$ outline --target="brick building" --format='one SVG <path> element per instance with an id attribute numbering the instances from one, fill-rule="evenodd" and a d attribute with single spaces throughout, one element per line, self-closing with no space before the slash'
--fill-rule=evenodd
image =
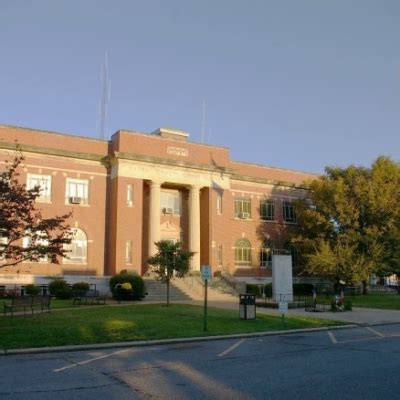
<path id="1" fill-rule="evenodd" d="M 90 138 L 4 125 L 0 125 L 0 163 L 13 158 L 16 142 L 20 145 L 25 159 L 19 176 L 30 188 L 39 184 L 43 189 L 37 202 L 44 215 L 52 216 L 73 210 L 73 215 L 69 222 L 74 233 L 70 256 L 58 265 L 45 262 L 19 264 L 19 274 L 31 274 L 35 276 L 66 275 L 106 276 L 125 270 L 146 274 L 148 267 L 145 260 L 155 251 L 154 242 L 163 239 L 182 241 L 183 245 L 195 252 L 191 268 L 198 271 L 203 263 L 211 265 L 214 271 L 222 270 L 236 276 L 270 276 L 271 250 L 285 248 L 287 232 L 296 227 L 296 218 L 292 203 L 294 199 L 304 197 L 307 193 L 302 187 L 303 181 L 317 177 L 312 174 L 231 160 L 228 148 L 190 142 L 187 133 L 173 129 L 162 128 L 150 134 L 124 130 L 117 131 L 108 142 Z M 16 266 L 1 269 L 2 274 L 16 274 Z"/>

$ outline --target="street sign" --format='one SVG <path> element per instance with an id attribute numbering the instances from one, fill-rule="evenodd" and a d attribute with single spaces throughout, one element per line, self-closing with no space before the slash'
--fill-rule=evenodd
<path id="1" fill-rule="evenodd" d="M 279 313 L 283 314 L 287 314 L 288 312 L 288 303 L 286 302 L 279 302 Z"/>
<path id="2" fill-rule="evenodd" d="M 202 265 L 201 268 L 201 273 L 202 279 L 203 281 L 212 279 L 211 278 L 211 266 L 207 265 Z"/>

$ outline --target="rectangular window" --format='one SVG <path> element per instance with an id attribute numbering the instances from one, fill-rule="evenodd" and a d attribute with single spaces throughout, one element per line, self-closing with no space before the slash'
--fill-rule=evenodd
<path id="1" fill-rule="evenodd" d="M 271 200 L 262 200 L 260 203 L 260 216 L 262 220 L 270 221 L 274 221 L 275 217 L 275 206 L 273 201 Z"/>
<path id="2" fill-rule="evenodd" d="M 27 190 L 30 190 L 36 187 L 40 187 L 40 194 L 38 198 L 37 196 L 37 200 L 46 201 L 51 201 L 51 176 L 47 175 L 40 175 L 28 174 L 27 177 Z"/>
<path id="3" fill-rule="evenodd" d="M 74 204 L 89 204 L 89 182 L 86 180 L 72 179 L 68 178 L 66 185 L 66 199 L 67 203 Z"/>
<path id="4" fill-rule="evenodd" d="M 218 214 L 222 214 L 222 195 L 221 193 L 217 193 L 217 212 Z"/>
<path id="5" fill-rule="evenodd" d="M 223 265 L 222 256 L 222 244 L 219 244 L 217 248 L 217 262 L 219 266 L 222 266 Z"/>
<path id="6" fill-rule="evenodd" d="M 46 238 L 47 236 L 44 231 L 43 233 L 42 233 L 38 231 L 35 236 L 33 240 L 32 238 L 32 234 L 28 232 L 23 238 L 22 242 L 22 246 L 25 250 L 26 249 L 37 246 L 39 247 L 42 246 L 46 247 L 49 243 L 48 239 Z M 40 257 L 38 256 L 39 254 L 36 250 L 32 249 L 30 253 L 31 253 L 33 257 L 36 257 L 35 261 L 40 262 L 47 263 L 48 259 L 47 255 L 44 255 Z"/>
<path id="7" fill-rule="evenodd" d="M 130 240 L 126 241 L 125 256 L 125 260 L 126 264 L 132 264 L 132 242 L 133 241 Z"/>
<path id="8" fill-rule="evenodd" d="M 133 185 L 129 184 L 127 186 L 127 205 L 131 207 L 133 204 Z"/>
<path id="9" fill-rule="evenodd" d="M 290 201 L 284 201 L 283 204 L 283 221 L 289 223 L 297 223 L 297 219 L 294 206 Z"/>
<path id="10" fill-rule="evenodd" d="M 174 192 L 161 192 L 161 209 L 162 213 L 167 214 L 181 215 L 181 198 L 180 193 L 181 192 L 178 191 Z"/>
<path id="11" fill-rule="evenodd" d="M 235 199 L 235 217 L 244 219 L 248 219 L 251 218 L 251 200 L 249 199 Z"/>

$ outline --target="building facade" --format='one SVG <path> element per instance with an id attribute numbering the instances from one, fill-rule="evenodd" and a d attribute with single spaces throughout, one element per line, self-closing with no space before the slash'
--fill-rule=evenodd
<path id="1" fill-rule="evenodd" d="M 69 258 L 61 260 L 59 265 L 49 263 L 45 260 L 37 263 L 27 262 L 14 267 L 1 268 L 1 274 L 26 274 L 51 276 L 64 275 L 109 276 L 124 270 L 134 271 L 144 276 L 148 271 L 147 258 L 155 252 L 155 242 L 163 239 L 183 242 L 183 247 L 195 252 L 191 265 L 193 271 L 199 270 L 202 264 L 211 265 L 213 270 L 227 272 L 234 276 L 271 276 L 271 253 L 285 248 L 287 235 L 297 224 L 293 201 L 308 195 L 302 183 L 317 176 L 312 174 L 231 160 L 228 148 L 190 142 L 187 133 L 173 129 L 162 128 L 150 134 L 121 130 L 117 131 L 109 141 L 10 126 L 0 125 L 0 168 L 4 169 L 5 161 L 14 158 L 17 142 L 24 157 L 19 177 L 29 188 L 39 185 L 42 191 L 37 205 L 46 217 L 74 211 L 69 221 L 73 234 Z"/>

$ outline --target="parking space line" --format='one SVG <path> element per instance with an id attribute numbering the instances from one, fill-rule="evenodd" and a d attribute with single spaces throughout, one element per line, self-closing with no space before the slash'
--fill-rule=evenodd
<path id="1" fill-rule="evenodd" d="M 383 337 L 385 337 L 385 335 L 370 327 L 366 327 L 366 329 L 367 329 L 378 336 Z"/>
<path id="2" fill-rule="evenodd" d="M 331 331 L 327 331 L 327 333 L 329 337 L 333 344 L 337 344 L 338 342 L 335 336 L 334 335 Z"/>
<path id="3" fill-rule="evenodd" d="M 224 351 L 219 354 L 218 353 L 218 357 L 222 357 L 226 355 L 235 349 L 245 341 L 247 339 L 242 339 L 240 340 L 228 348 Z"/>
<path id="4" fill-rule="evenodd" d="M 53 372 L 59 372 L 82 365 L 84 365 L 98 360 L 107 358 L 112 356 L 118 354 L 129 351 L 133 350 L 131 349 L 123 349 L 125 350 L 121 350 L 114 352 L 101 356 L 90 359 L 80 362 L 69 365 L 61 368 L 55 369 L 54 368 Z"/>

